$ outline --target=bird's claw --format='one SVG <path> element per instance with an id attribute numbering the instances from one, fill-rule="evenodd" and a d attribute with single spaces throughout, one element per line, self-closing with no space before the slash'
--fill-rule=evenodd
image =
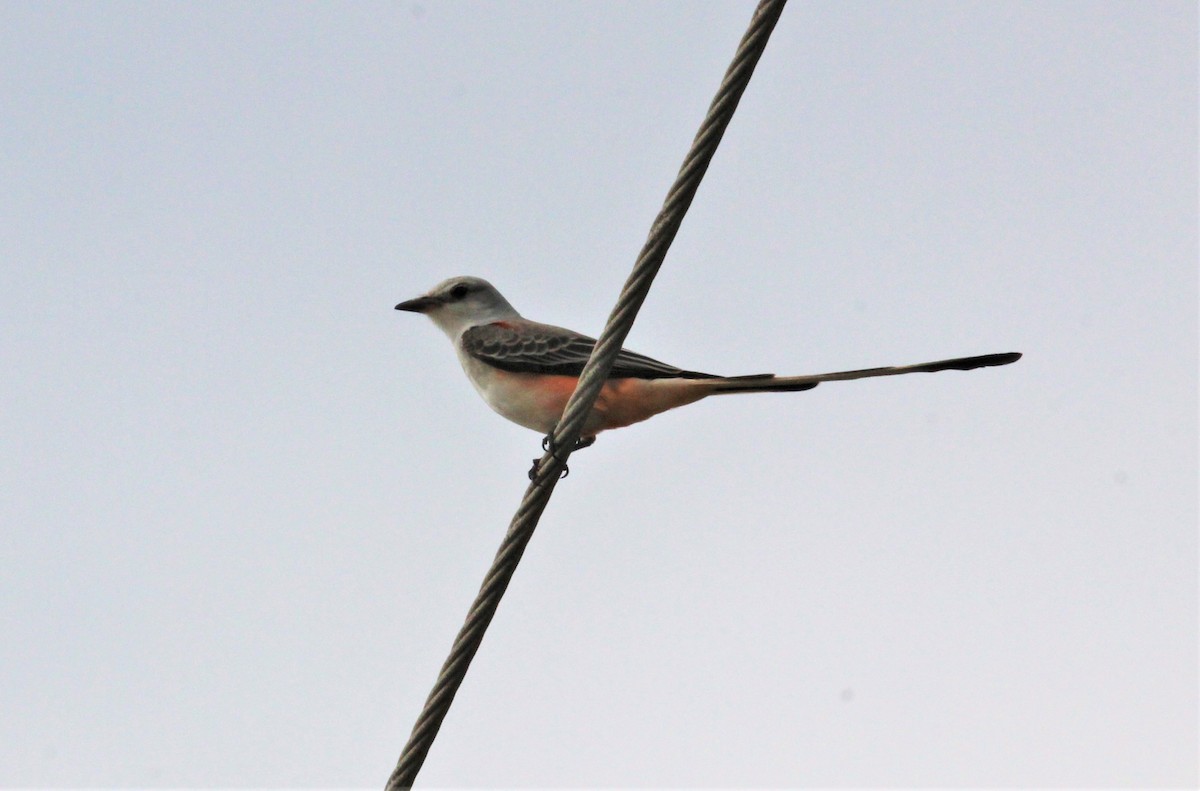
<path id="1" fill-rule="evenodd" d="M 552 431 L 542 438 L 542 449 L 547 452 L 551 453 L 555 458 L 559 458 L 556 451 L 556 444 L 554 441 L 554 432 Z M 572 448 L 572 452 L 588 447 L 595 443 L 596 437 L 594 436 L 582 437 L 576 440 Z M 535 478 L 540 467 L 541 459 L 534 459 L 528 474 L 530 481 Z M 567 477 L 569 474 L 569 468 L 564 464 L 563 469 L 560 475 L 560 479 Z"/>
<path id="2" fill-rule="evenodd" d="M 532 465 L 528 473 L 529 480 L 534 480 L 540 468 L 541 460 L 536 458 L 532 460 Z M 569 475 L 569 466 L 564 465 L 559 478 L 562 479 Z"/>
<path id="3" fill-rule="evenodd" d="M 572 452 L 589 447 L 595 443 L 597 437 L 593 436 L 581 437 L 577 439 L 572 447 Z M 543 450 L 549 452 L 554 452 L 557 446 L 554 440 L 554 431 L 543 437 L 541 445 Z"/>

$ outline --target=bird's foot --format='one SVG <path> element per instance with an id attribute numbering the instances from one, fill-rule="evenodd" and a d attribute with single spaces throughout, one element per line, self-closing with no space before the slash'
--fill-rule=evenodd
<path id="1" fill-rule="evenodd" d="M 572 448 L 572 452 L 580 450 L 589 447 L 594 444 L 596 440 L 596 436 L 579 437 Z M 556 447 L 554 440 L 554 435 L 552 431 L 551 433 L 542 438 L 542 447 L 544 451 L 552 452 Z"/>
<path id="2" fill-rule="evenodd" d="M 536 458 L 532 460 L 532 465 L 528 473 L 528 477 L 531 481 L 535 479 L 540 468 L 541 462 L 541 458 Z M 559 477 L 561 480 L 569 475 L 569 466 L 564 465 Z"/>
<path id="3" fill-rule="evenodd" d="M 542 445 L 543 450 L 552 453 L 555 458 L 559 458 L 557 454 L 552 432 L 543 437 Z M 595 443 L 597 437 L 593 436 L 579 438 L 575 443 L 573 447 L 572 452 L 588 447 Z M 534 459 L 528 474 L 529 479 L 533 480 L 536 476 L 540 467 L 541 459 Z M 562 471 L 560 475 L 560 479 L 567 477 L 569 474 L 569 467 L 564 464 Z"/>

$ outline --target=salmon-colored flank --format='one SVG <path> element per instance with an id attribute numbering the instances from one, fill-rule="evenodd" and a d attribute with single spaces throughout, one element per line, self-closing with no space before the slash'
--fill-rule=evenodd
<path id="1" fill-rule="evenodd" d="M 699 400 L 712 391 L 703 381 L 666 379 L 650 380 L 631 378 L 609 379 L 603 385 L 584 429 L 585 437 L 606 430 L 624 427 L 647 419 L 658 413 Z M 560 416 L 578 383 L 578 376 L 524 374 L 532 379 L 528 383 L 540 410 Z"/>
<path id="2" fill-rule="evenodd" d="M 562 375 L 525 374 L 532 379 L 530 383 L 540 408 L 560 416 L 566 404 L 577 385 L 578 377 Z"/>

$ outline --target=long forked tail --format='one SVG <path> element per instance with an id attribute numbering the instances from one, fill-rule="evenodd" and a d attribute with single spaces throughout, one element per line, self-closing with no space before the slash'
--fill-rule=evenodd
<path id="1" fill-rule="evenodd" d="M 1021 353 L 1010 352 L 952 359 L 901 366 L 883 367 L 809 375 L 779 377 L 768 374 L 723 379 L 712 391 L 714 394 L 740 392 L 782 392 L 807 390 L 816 387 L 820 382 L 849 380 L 923 372 L 935 372 L 947 370 L 971 370 L 976 368 L 1006 365 L 1021 359 Z"/>

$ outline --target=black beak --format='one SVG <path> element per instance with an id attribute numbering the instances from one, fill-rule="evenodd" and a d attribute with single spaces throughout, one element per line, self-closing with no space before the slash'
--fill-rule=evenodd
<path id="1" fill-rule="evenodd" d="M 425 313 L 432 309 L 441 302 L 435 298 L 427 296 L 423 296 L 401 302 L 395 306 L 396 310 Z"/>

